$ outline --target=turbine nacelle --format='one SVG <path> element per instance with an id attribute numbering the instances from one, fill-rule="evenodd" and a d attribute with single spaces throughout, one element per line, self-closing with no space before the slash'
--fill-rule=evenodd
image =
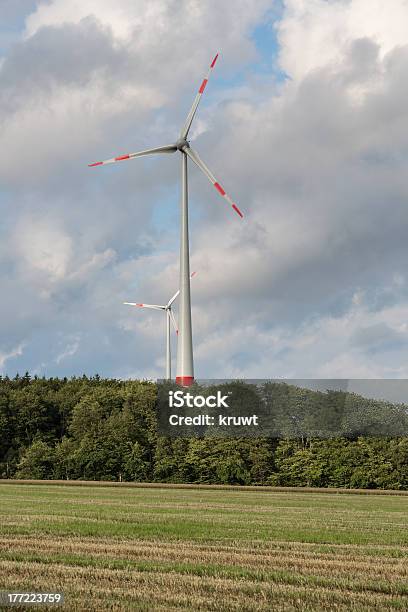
<path id="1" fill-rule="evenodd" d="M 180 151 L 183 151 L 190 146 L 188 141 L 184 138 L 179 138 L 175 144 L 176 149 Z"/>

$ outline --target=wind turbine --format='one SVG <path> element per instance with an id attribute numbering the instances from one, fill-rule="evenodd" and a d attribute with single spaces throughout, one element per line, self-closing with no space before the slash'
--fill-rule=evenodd
<path id="1" fill-rule="evenodd" d="M 171 380 L 171 348 L 170 325 L 171 322 L 177 335 L 179 332 L 172 308 L 174 302 L 180 294 L 180 290 L 178 290 L 165 305 L 148 304 L 140 303 L 125 302 L 122 304 L 143 308 L 147 308 L 164 312 L 166 317 L 166 380 Z M 197 272 L 193 272 L 190 278 L 193 278 Z"/>
<path id="2" fill-rule="evenodd" d="M 190 386 L 194 381 L 191 310 L 190 279 L 189 250 L 188 207 L 187 157 L 196 164 L 220 194 L 229 204 L 236 213 L 242 218 L 242 213 L 195 151 L 191 147 L 187 137 L 201 98 L 218 57 L 217 53 L 210 65 L 207 75 L 202 81 L 190 110 L 181 131 L 178 139 L 175 143 L 118 156 L 110 159 L 89 164 L 90 167 L 114 163 L 150 154 L 173 153 L 177 151 L 181 152 L 181 169 L 182 187 L 181 194 L 180 276 L 180 303 L 179 328 L 177 352 L 177 365 L 176 382 L 183 386 Z"/>

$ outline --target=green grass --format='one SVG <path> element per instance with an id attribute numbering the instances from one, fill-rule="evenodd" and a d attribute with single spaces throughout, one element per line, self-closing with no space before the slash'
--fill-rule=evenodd
<path id="1" fill-rule="evenodd" d="M 0 484 L 0 588 L 45 590 L 50 582 L 65 592 L 70 609 L 205 610 L 408 610 L 408 497 L 395 495 L 341 495 L 334 493 L 244 491 L 237 488 L 223 490 L 84 486 Z"/>

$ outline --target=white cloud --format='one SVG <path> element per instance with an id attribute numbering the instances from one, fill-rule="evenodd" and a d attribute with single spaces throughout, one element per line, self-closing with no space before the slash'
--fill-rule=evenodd
<path id="1" fill-rule="evenodd" d="M 23 353 L 24 346 L 25 346 L 23 342 L 16 347 L 11 350 L 6 352 L 0 351 L 0 368 L 4 368 L 8 360 L 21 356 Z"/>
<path id="2" fill-rule="evenodd" d="M 20 256 L 20 260 L 24 268 L 36 272 L 44 273 L 50 282 L 60 280 L 65 277 L 69 266 L 73 251 L 73 246 L 71 238 L 55 223 L 30 217 L 26 217 L 20 221 L 12 238 L 12 243 L 14 248 L 14 252 Z"/>
<path id="3" fill-rule="evenodd" d="M 62 361 L 76 354 L 80 346 L 80 342 L 81 336 L 78 334 L 72 338 L 72 341 L 66 345 L 63 351 L 56 356 L 55 361 L 58 365 Z"/>
<path id="4" fill-rule="evenodd" d="M 152 23 L 159 26 L 168 2 L 153 2 L 142 3 L 131 0 L 122 0 L 118 2 L 110 0 L 57 0 L 51 2 L 41 3 L 35 12 L 28 17 L 26 23 L 26 37 L 33 36 L 41 27 L 52 26 L 59 26 L 69 23 L 77 24 L 89 16 L 96 16 L 100 23 L 110 28 L 117 39 L 129 40 L 135 30 L 141 29 L 141 34 L 151 28 Z"/>
<path id="5" fill-rule="evenodd" d="M 284 16 L 278 27 L 279 40 L 281 45 L 280 56 L 280 64 L 290 77 L 299 81 L 311 71 L 324 67 L 339 68 L 345 60 L 351 43 L 357 39 L 368 38 L 380 47 L 380 59 L 396 47 L 407 45 L 406 28 L 408 13 L 408 4 L 407 0 L 349 0 L 285 0 L 285 9 Z"/>
<path id="6" fill-rule="evenodd" d="M 243 324 L 224 334 L 220 324 L 206 328 L 195 356 L 205 363 L 212 362 L 212 376 L 227 377 L 261 378 L 265 377 L 308 378 L 408 378 L 408 367 L 403 365 L 408 346 L 408 330 L 406 324 L 408 317 L 408 301 L 400 305 L 372 311 L 369 303 L 352 304 L 342 316 L 329 315 L 304 321 L 300 326 L 278 326 L 262 331 L 255 325 Z"/>
<path id="7" fill-rule="evenodd" d="M 97 270 L 103 269 L 106 266 L 115 260 L 117 255 L 114 249 L 109 248 L 101 253 L 97 253 L 93 254 L 89 260 L 82 264 L 76 269 L 68 275 L 69 280 L 85 280 L 93 273 Z"/>

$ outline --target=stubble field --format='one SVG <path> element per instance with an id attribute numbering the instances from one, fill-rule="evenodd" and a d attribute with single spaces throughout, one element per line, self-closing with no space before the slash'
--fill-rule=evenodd
<path id="1" fill-rule="evenodd" d="M 315 612 L 321 610 L 408 610 L 408 496 L 370 495 L 226 489 L 168 488 L 146 488 L 20 484 L 0 484 L 0 589 L 15 591 L 64 591 L 67 610 L 309 610 Z"/>

